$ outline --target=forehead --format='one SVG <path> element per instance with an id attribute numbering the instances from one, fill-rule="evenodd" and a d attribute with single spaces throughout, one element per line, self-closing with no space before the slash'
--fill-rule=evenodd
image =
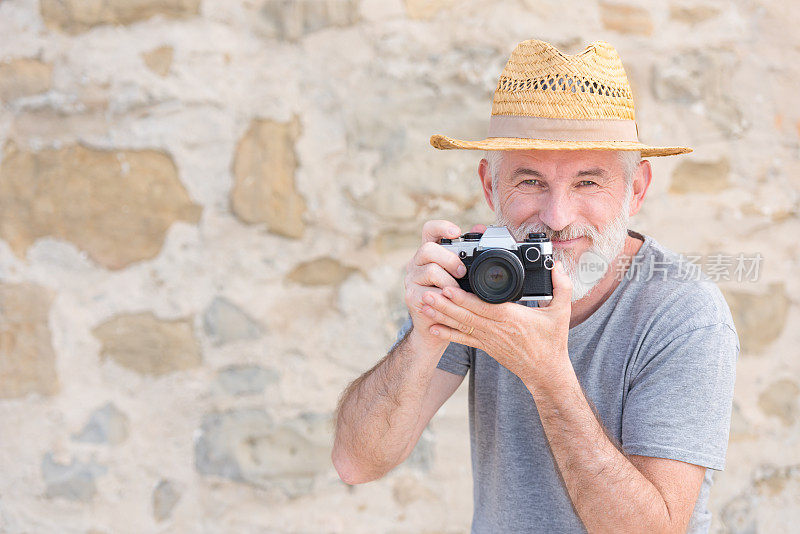
<path id="1" fill-rule="evenodd" d="M 602 150 L 514 150 L 506 152 L 505 158 L 508 171 L 524 167 L 533 168 L 545 172 L 559 170 L 576 171 L 591 167 L 599 167 L 608 171 L 614 171 L 620 165 L 616 151 Z"/>

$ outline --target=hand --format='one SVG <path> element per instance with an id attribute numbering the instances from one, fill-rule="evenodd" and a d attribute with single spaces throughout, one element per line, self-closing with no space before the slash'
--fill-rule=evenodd
<path id="1" fill-rule="evenodd" d="M 553 297 L 548 306 L 541 308 L 532 308 L 511 302 L 496 304 L 487 303 L 475 295 L 456 287 L 445 287 L 440 295 L 429 291 L 423 299 L 428 306 L 423 312 L 433 324 L 430 327 L 431 334 L 447 342 L 455 342 L 481 349 L 517 376 L 528 386 L 544 384 L 557 373 L 562 373 L 571 368 L 568 352 L 568 337 L 571 309 L 572 283 L 559 260 L 552 271 Z"/>
<path id="2" fill-rule="evenodd" d="M 434 293 L 441 296 L 441 291 L 446 287 L 459 287 L 456 278 L 463 277 L 467 270 L 456 254 L 442 247 L 437 241 L 442 238 L 458 238 L 462 233 L 460 228 L 452 222 L 441 220 L 434 220 L 424 223 L 422 231 L 422 244 L 406 267 L 407 274 L 404 281 L 405 289 L 405 301 L 414 326 L 412 334 L 417 335 L 425 345 L 439 348 L 449 342 L 431 334 L 430 328 L 435 322 L 421 312 L 425 305 L 422 299 L 425 293 Z M 471 231 L 476 232 L 484 232 L 487 226 L 475 225 Z M 463 272 L 458 271 L 463 268 Z"/>

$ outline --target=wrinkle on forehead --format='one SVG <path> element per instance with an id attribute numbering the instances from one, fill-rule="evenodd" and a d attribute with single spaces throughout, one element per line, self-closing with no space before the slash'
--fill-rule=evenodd
<path id="1" fill-rule="evenodd" d="M 605 170 L 609 180 L 613 181 L 624 176 L 624 170 L 615 151 L 579 150 L 526 150 L 524 151 L 507 151 L 501 160 L 500 175 L 504 181 L 509 181 L 514 171 L 523 168 L 527 168 L 538 171 L 545 179 L 555 180 L 560 179 L 570 179 L 577 176 L 579 172 L 598 168 Z"/>

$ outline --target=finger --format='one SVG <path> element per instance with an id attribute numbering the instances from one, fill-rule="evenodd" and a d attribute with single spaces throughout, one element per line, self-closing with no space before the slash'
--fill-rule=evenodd
<path id="1" fill-rule="evenodd" d="M 451 287 L 457 287 L 458 283 L 452 276 L 439 265 L 434 263 L 430 263 L 423 266 L 418 267 L 411 273 L 410 280 L 412 284 L 425 287 L 432 286 L 440 288 Z"/>
<path id="2" fill-rule="evenodd" d="M 480 341 L 472 335 L 468 335 L 463 332 L 441 324 L 436 324 L 431 326 L 430 330 L 432 334 L 443 340 L 457 343 L 477 348 L 482 350 L 482 345 Z"/>
<path id="3" fill-rule="evenodd" d="M 443 296 L 445 291 L 455 290 L 457 288 L 445 288 L 442 295 L 425 295 L 423 300 L 430 306 L 441 313 L 453 319 L 460 325 L 465 326 L 464 331 L 469 331 L 470 326 L 480 330 L 485 331 L 489 331 L 492 325 L 486 318 L 475 314 L 469 310 L 458 305 Z"/>
<path id="4" fill-rule="evenodd" d="M 412 309 L 420 313 L 427 304 L 424 301 L 424 295 L 429 292 L 436 294 L 441 295 L 441 290 L 437 288 L 424 287 L 419 289 L 413 289 L 406 292 L 406 305 L 410 312 Z"/>
<path id="5" fill-rule="evenodd" d="M 477 224 L 472 227 L 471 232 L 483 233 L 487 230 L 487 226 L 482 224 Z"/>
<path id="6" fill-rule="evenodd" d="M 492 304 L 485 301 L 474 294 L 465 291 L 459 287 L 443 288 L 443 296 L 445 297 L 460 308 L 468 310 L 472 314 L 495 321 L 502 321 L 504 313 L 502 308 L 505 304 Z"/>
<path id="7" fill-rule="evenodd" d="M 448 250 L 438 243 L 429 242 L 422 245 L 414 256 L 413 263 L 417 265 L 422 266 L 429 264 L 437 264 L 455 278 L 460 278 L 466 274 L 466 267 L 456 254 L 452 251 Z"/>
<path id="8" fill-rule="evenodd" d="M 425 304 L 421 311 L 429 319 L 435 324 L 441 324 L 460 331 L 469 332 L 472 327 L 461 324 L 453 318 L 444 314 L 427 304 Z"/>
<path id="9" fill-rule="evenodd" d="M 460 228 L 455 224 L 449 221 L 443 220 L 432 220 L 427 222 L 423 225 L 422 232 L 422 242 L 436 242 L 442 238 L 458 238 L 461 234 Z"/>
<path id="10" fill-rule="evenodd" d="M 556 306 L 571 306 L 572 290 L 572 283 L 570 278 L 566 273 L 564 269 L 563 262 L 559 260 L 555 263 L 554 267 L 551 271 L 553 290 L 553 298 L 547 307 Z"/>

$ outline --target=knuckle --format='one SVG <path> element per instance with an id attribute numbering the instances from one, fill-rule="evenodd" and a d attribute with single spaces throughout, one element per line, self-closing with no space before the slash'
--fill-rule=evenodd
<path id="1" fill-rule="evenodd" d="M 439 273 L 439 269 L 438 265 L 432 263 L 428 263 L 424 268 L 424 275 L 427 282 L 431 283 L 436 280 Z"/>
<path id="2" fill-rule="evenodd" d="M 409 262 L 409 267 L 413 269 L 417 265 L 421 264 L 421 260 L 423 252 L 423 248 L 421 246 L 415 253 Z"/>
<path id="3" fill-rule="evenodd" d="M 419 250 L 426 257 L 430 257 L 436 249 L 437 245 L 438 244 L 432 241 L 428 241 L 421 246 Z"/>
<path id="4" fill-rule="evenodd" d="M 428 242 L 432 240 L 436 240 L 442 232 L 444 222 L 439 220 L 430 220 L 423 223 L 422 235 L 423 241 Z"/>

